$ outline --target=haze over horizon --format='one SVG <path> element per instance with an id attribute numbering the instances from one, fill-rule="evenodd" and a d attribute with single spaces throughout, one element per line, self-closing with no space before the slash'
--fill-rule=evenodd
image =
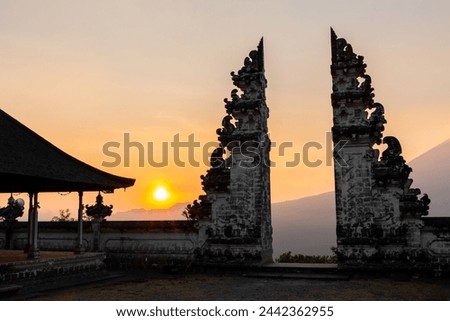
<path id="1" fill-rule="evenodd" d="M 447 17 L 450 7 L 447 1 L 343 1 L 336 3 L 321 1 L 288 1 L 276 2 L 255 0 L 242 2 L 176 1 L 155 2 L 135 1 L 80 1 L 76 2 L 64 1 L 0 1 L 0 108 L 68 153 L 98 168 L 119 175 L 136 178 L 136 186 L 105 197 L 105 203 L 113 205 L 116 212 L 137 208 L 150 209 L 159 205 L 149 200 L 157 183 L 168 185 L 172 204 L 194 201 L 201 192 L 200 175 L 206 172 L 206 165 L 177 167 L 171 154 L 167 167 L 138 166 L 136 150 L 131 153 L 130 166 L 104 167 L 103 162 L 112 160 L 104 154 L 103 146 L 109 142 L 124 143 L 124 133 L 128 133 L 130 140 L 144 144 L 154 143 L 154 159 L 161 160 L 163 142 L 172 142 L 177 134 L 185 142 L 192 133 L 201 145 L 217 141 L 215 132 L 225 114 L 223 100 L 233 87 L 228 73 L 238 70 L 249 51 L 255 48 L 262 35 L 265 41 L 265 65 L 268 82 L 267 101 L 270 110 L 269 127 L 273 143 L 292 142 L 293 147 L 282 156 L 275 146 L 270 157 L 278 164 L 272 170 L 272 202 L 276 203 L 334 190 L 333 166 L 326 166 L 327 136 L 332 124 L 330 97 L 331 92 L 329 27 L 333 26 L 338 36 L 348 39 L 356 53 L 364 56 L 377 100 L 385 106 L 387 122 L 385 134 L 399 137 L 407 163 L 450 137 L 449 79 L 450 65 L 444 63 L 450 53 L 450 22 Z M 50 219 L 60 209 L 69 208 L 74 214 L 77 204 L 76 195 L 43 195 L 41 199 L 41 219 Z M 286 167 L 286 163 L 310 141 L 320 143 L 323 148 L 310 154 L 312 160 L 324 160 L 321 166 L 307 167 L 304 162 L 294 167 Z M 87 193 L 85 204 L 94 203 L 95 194 Z M 200 162 L 203 156 L 199 149 L 195 155 Z"/>

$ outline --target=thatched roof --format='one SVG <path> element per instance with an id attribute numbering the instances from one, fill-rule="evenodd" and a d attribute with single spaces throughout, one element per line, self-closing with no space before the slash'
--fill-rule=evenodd
<path id="1" fill-rule="evenodd" d="M 0 110 L 0 192 L 58 192 L 81 191 L 103 191 L 129 187 L 134 185 L 135 179 L 121 177 L 113 175 L 95 168 L 67 154 L 13 118 L 2 110 Z"/>

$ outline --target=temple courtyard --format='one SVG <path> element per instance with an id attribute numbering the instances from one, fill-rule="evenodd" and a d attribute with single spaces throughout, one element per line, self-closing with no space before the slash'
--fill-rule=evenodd
<path id="1" fill-rule="evenodd" d="M 345 280 L 296 279 L 292 278 L 246 277 L 240 274 L 229 274 L 225 275 L 211 274 L 199 274 L 169 275 L 153 271 L 140 272 L 142 273 L 131 272 L 116 279 L 44 293 L 38 293 L 23 299 L 34 300 L 61 300 L 68 301 L 77 300 L 158 301 L 173 301 L 184 300 L 205 301 L 264 300 L 298 301 L 321 300 L 419 300 L 423 301 L 432 300 L 448 300 L 450 296 L 450 281 L 441 279 L 431 279 L 395 280 L 391 278 L 365 278 L 361 276 Z"/>

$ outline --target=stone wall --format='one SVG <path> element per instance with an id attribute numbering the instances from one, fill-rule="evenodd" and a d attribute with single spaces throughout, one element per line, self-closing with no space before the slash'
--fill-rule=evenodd
<path id="1" fill-rule="evenodd" d="M 137 266 L 138 265 L 187 263 L 192 260 L 194 251 L 198 246 L 199 239 L 197 231 L 194 227 L 192 222 L 184 221 L 105 221 L 100 224 L 89 222 L 83 222 L 83 246 L 87 252 L 105 252 L 107 256 L 107 262 L 111 265 L 121 267 Z M 39 231 L 38 244 L 40 250 L 63 251 L 73 251 L 77 243 L 77 222 L 39 222 Z M 21 222 L 15 224 L 10 237 L 10 249 L 24 249 L 27 243 L 27 223 Z M 6 227 L 4 223 L 0 223 L 0 248 L 5 248 L 6 243 Z"/>
<path id="2" fill-rule="evenodd" d="M 423 220 L 424 225 L 420 232 L 421 247 L 426 250 L 426 256 L 429 260 L 430 268 L 438 274 L 442 273 L 448 275 L 450 272 L 450 217 L 430 217 Z"/>

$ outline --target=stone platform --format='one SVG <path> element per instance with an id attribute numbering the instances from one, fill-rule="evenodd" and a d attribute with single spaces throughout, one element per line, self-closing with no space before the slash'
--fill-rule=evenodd
<path id="1" fill-rule="evenodd" d="M 105 276 L 104 266 L 105 254 L 101 253 L 87 253 L 76 255 L 71 252 L 40 252 L 40 259 L 28 260 L 26 254 L 22 251 L 0 250 L 0 297 L 7 298 L 17 294 L 75 285 L 88 282 Z"/>

